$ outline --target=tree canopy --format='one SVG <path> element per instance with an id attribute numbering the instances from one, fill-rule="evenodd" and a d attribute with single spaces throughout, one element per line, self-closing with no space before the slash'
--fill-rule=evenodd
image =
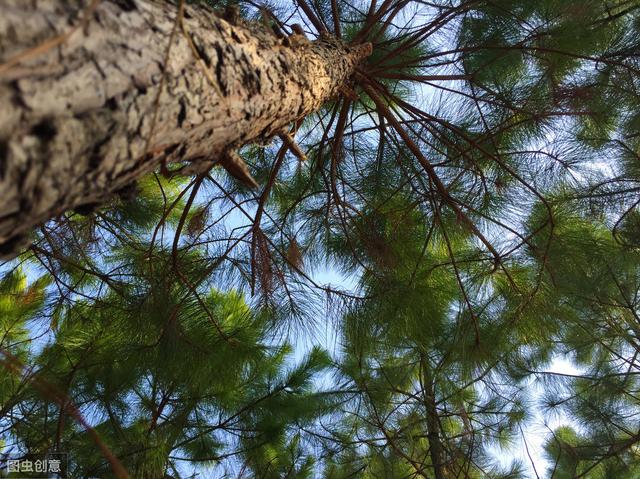
<path id="1" fill-rule="evenodd" d="M 69 477 L 408 478 L 634 478 L 640 468 L 640 383 L 640 2 L 636 0 L 401 0 L 191 1 L 170 2 L 181 14 L 233 12 L 249 24 L 311 39 L 332 37 L 353 45 L 371 42 L 373 49 L 334 99 L 292 125 L 287 139 L 245 146 L 239 151 L 258 187 L 254 189 L 217 168 L 189 177 L 171 164 L 140 179 L 131 194 L 121 195 L 94 211 L 69 211 L 32 232 L 31 246 L 0 268 L 0 459 L 67 451 Z M 543 447 L 535 454 L 527 431 L 540 422 L 547 426 Z M 553 369 L 559 357 L 572 362 L 571 372 Z M 135 8 L 137 0 L 115 1 Z"/>

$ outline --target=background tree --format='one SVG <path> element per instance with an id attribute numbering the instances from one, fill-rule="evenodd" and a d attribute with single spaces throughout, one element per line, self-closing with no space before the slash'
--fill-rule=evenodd
<path id="1" fill-rule="evenodd" d="M 3 279 L 2 290 L 4 338 L 2 348 L 4 364 L 16 366 L 3 373 L 3 418 L 6 453 L 42 453 L 46 451 L 70 451 L 70 477 L 108 477 L 115 465 L 135 478 L 175 477 L 190 463 L 214 464 L 240 456 L 261 477 L 277 476 L 287 466 L 293 471 L 310 467 L 289 461 L 289 450 L 297 452 L 291 426 L 301 427 L 322 413 L 331 402 L 311 389 L 312 378 L 330 364 L 325 352 L 316 348 L 296 364 L 287 361 L 292 349 L 284 343 L 274 344 L 269 333 L 270 315 L 253 313 L 237 292 L 221 293 L 204 283 L 193 287 L 208 266 L 201 258 L 202 246 L 176 259 L 169 249 L 156 249 L 152 262 L 147 258 L 151 244 L 143 239 L 144 226 L 128 216 L 130 228 L 121 229 L 124 238 L 113 237 L 109 256 L 100 258 L 102 266 L 111 270 L 108 275 L 74 271 L 60 271 L 54 276 L 57 285 L 71 296 L 46 293 L 44 279 L 29 285 L 20 269 L 15 269 Z M 48 340 L 40 346 L 28 340 L 42 330 Z M 156 187 L 147 206 L 159 206 Z M 183 282 L 172 279 L 174 268 L 180 268 Z M 137 230 L 137 242 L 125 238 Z M 157 220 L 146 211 L 144 221 Z M 81 414 L 90 426 L 76 421 Z"/>

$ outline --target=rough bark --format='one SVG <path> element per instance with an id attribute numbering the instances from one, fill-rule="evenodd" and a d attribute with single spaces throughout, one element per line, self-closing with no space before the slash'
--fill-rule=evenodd
<path id="1" fill-rule="evenodd" d="M 156 169 L 162 162 L 187 161 L 194 172 L 208 167 L 240 145 L 269 139 L 295 120 L 315 110 L 334 96 L 353 72 L 355 66 L 370 53 L 370 45 L 347 46 L 328 38 L 312 42 L 299 38 L 282 40 L 252 24 L 229 22 L 205 7 L 185 6 L 182 28 L 177 28 L 165 68 L 165 56 L 179 8 L 165 0 L 101 0 L 82 24 L 89 3 L 76 0 L 0 0 L 0 219 L 0 247 L 5 253 L 35 226 L 72 208 L 104 201 L 142 175 Z M 63 43 L 14 62 L 16 56 L 80 25 Z"/>

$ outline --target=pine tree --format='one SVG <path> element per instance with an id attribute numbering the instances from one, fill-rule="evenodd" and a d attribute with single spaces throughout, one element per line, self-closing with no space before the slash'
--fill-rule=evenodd
<path id="1" fill-rule="evenodd" d="M 74 196 L 54 205 L 57 216 L 30 234 L 33 245 L 8 266 L 0 287 L 2 318 L 0 416 L 6 450 L 13 455 L 69 450 L 73 476 L 183 477 L 201 472 L 238 477 L 427 477 L 527 477 L 534 458 L 514 447 L 539 411 L 548 419 L 561 410 L 572 424 L 555 429 L 546 442 L 549 470 L 536 469 L 540 477 L 632 477 L 637 467 L 637 364 L 639 67 L 640 11 L 638 2 L 581 0 L 424 2 L 389 0 L 368 3 L 300 0 L 294 3 L 209 9 L 201 2 L 104 1 L 95 6 L 98 20 L 111 11 L 132 19 L 147 7 L 162 10 L 167 21 L 152 23 L 158 85 L 179 85 L 186 76 L 170 62 L 185 62 L 197 85 L 207 85 L 207 49 L 195 40 L 205 36 L 195 25 L 216 25 L 240 36 L 269 35 L 268 46 L 311 48 L 301 34 L 335 52 L 370 44 L 321 101 L 295 115 L 268 113 L 273 129 L 249 131 L 240 120 L 232 130 L 247 170 L 233 170 L 245 183 L 209 167 L 224 160 L 223 140 L 206 135 L 169 141 L 186 147 L 158 151 L 147 146 L 185 132 L 162 115 L 187 122 L 192 105 L 167 95 L 156 115 L 151 108 L 130 139 L 146 162 L 140 170 L 121 169 L 127 178 L 92 192 L 91 208 Z M 55 150 L 40 148 L 43 136 L 59 137 L 45 121 L 8 134 L 4 128 L 35 113 L 1 122 L 0 183 L 6 204 L 16 201 L 10 192 L 32 184 L 7 174 L 20 147 L 55 161 Z M 71 99 L 21 87 L 43 56 L 4 65 L 1 98 L 16 99 L 7 92 L 19 91 L 28 110 Z M 290 340 L 329 326 L 335 329 L 339 347 L 331 356 L 316 346 L 303 359 L 291 357 Z M 352 278 L 352 289 L 323 285 L 314 274 L 326 265 Z M 580 368 L 574 377 L 548 372 L 554 358 L 565 354 Z M 20 228 L 6 227 L 11 251 L 33 222 L 22 219 Z M 494 460 L 495 447 L 517 455 L 508 468 Z M 544 401 L 535 403 L 528 386 L 535 381 L 545 390 Z M 137 98 L 156 98 L 148 87 L 131 92 Z M 87 128 L 108 126 L 110 122 L 83 119 Z M 30 10 L 11 2 L 13 19 Z M 108 197 L 135 177 L 137 185 Z M 21 216 L 8 206 L 8 224 Z M 85 39 L 92 39 L 93 22 L 88 20 Z M 101 141 L 100 135 L 68 142 Z M 13 43 L 1 43 L 3 59 Z"/>

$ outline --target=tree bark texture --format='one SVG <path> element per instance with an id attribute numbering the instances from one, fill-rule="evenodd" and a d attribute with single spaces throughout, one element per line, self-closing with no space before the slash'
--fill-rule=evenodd
<path id="1" fill-rule="evenodd" d="M 425 356 L 422 356 L 421 362 L 423 381 L 422 385 L 423 389 L 424 403 L 426 411 L 427 439 L 429 444 L 429 452 L 434 472 L 434 479 L 446 479 L 443 447 L 440 438 L 440 425 L 436 401 L 434 381 L 428 360 Z"/>
<path id="2" fill-rule="evenodd" d="M 310 42 L 303 38 L 279 39 L 258 25 L 238 21 L 230 23 L 208 8 L 185 5 L 181 23 L 177 22 L 179 7 L 165 0 L 96 0 L 98 4 L 77 0 L 0 0 L 0 199 L 0 247 L 6 251 L 34 227 L 68 209 L 104 201 L 142 175 L 155 169 L 163 162 L 188 161 L 193 172 L 208 168 L 223 155 L 247 143 L 268 140 L 294 121 L 310 113 L 335 96 L 360 61 L 370 53 L 370 45 L 348 46 L 329 38 Z M 65 42 L 51 41 L 66 34 Z"/>

